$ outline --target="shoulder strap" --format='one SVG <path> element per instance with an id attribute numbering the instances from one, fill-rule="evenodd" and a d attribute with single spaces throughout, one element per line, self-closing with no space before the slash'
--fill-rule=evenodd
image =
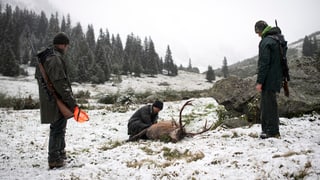
<path id="1" fill-rule="evenodd" d="M 54 52 L 53 48 L 52 48 L 49 47 L 45 49 L 37 54 L 37 58 L 38 57 L 40 63 L 44 63 L 47 57 L 55 55 L 54 54 Z"/>

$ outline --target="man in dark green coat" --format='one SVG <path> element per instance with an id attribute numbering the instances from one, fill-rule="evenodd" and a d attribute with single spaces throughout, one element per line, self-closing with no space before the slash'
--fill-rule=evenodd
<path id="1" fill-rule="evenodd" d="M 137 110 L 130 118 L 128 122 L 128 135 L 130 135 L 129 139 L 137 134 L 143 130 L 149 127 L 153 124 L 157 123 L 158 115 L 158 114 L 163 108 L 163 102 L 157 100 L 151 105 L 146 105 Z M 147 137 L 146 136 L 142 136 L 141 139 L 147 139 Z"/>
<path id="2" fill-rule="evenodd" d="M 261 120 L 262 132 L 260 136 L 263 139 L 273 137 L 280 137 L 279 128 L 278 106 L 277 105 L 276 93 L 279 92 L 282 86 L 282 76 L 281 57 L 280 46 L 278 42 L 270 36 L 280 33 L 278 28 L 273 28 L 269 26 L 265 21 L 258 21 L 255 25 L 255 32 L 262 38 L 259 44 L 258 74 L 256 84 L 256 88 L 258 92 L 261 92 L 261 102 L 260 106 L 261 112 Z"/>
<path id="3" fill-rule="evenodd" d="M 38 81 L 39 91 L 40 105 L 41 123 L 47 124 L 50 123 L 50 133 L 48 149 L 48 163 L 50 169 L 54 168 L 58 168 L 64 166 L 64 160 L 66 159 L 65 144 L 65 137 L 67 121 L 61 113 L 58 108 L 55 99 L 47 88 L 44 80 L 40 72 L 38 67 L 36 71 L 36 77 Z M 51 82 L 54 89 L 59 98 L 66 104 L 69 109 L 73 112 L 76 105 L 76 102 L 72 90 L 70 81 L 67 72 L 65 61 L 62 56 L 66 53 L 69 43 L 69 39 L 65 33 L 58 33 L 53 40 L 53 46 L 48 47 L 47 49 L 39 53 L 45 54 L 45 56 L 40 59 L 46 73 L 48 77 Z"/>

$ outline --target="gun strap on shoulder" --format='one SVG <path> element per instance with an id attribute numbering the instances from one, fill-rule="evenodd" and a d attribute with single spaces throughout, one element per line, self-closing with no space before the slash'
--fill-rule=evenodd
<path id="1" fill-rule="evenodd" d="M 41 75 L 45 82 L 47 86 L 47 88 L 51 93 L 56 100 L 58 97 L 56 93 L 52 83 L 47 75 L 47 74 L 44 68 L 42 63 L 40 61 L 38 64 Z"/>

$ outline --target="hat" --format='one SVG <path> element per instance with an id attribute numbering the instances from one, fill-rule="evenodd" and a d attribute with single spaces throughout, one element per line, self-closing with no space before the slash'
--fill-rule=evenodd
<path id="1" fill-rule="evenodd" d="M 268 25 L 265 21 L 261 20 L 259 21 L 257 21 L 255 25 L 255 31 L 256 33 L 260 33 L 263 32 L 263 31 Z"/>
<path id="2" fill-rule="evenodd" d="M 153 103 L 153 107 L 156 107 L 160 109 L 161 111 L 163 108 L 163 102 L 157 100 Z"/>
<path id="3" fill-rule="evenodd" d="M 53 41 L 54 46 L 56 44 L 69 44 L 69 39 L 67 35 L 63 32 L 58 33 L 54 38 Z"/>

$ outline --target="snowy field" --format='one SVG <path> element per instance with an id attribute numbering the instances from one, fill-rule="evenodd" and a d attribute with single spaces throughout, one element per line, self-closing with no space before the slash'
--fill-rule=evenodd
<path id="1" fill-rule="evenodd" d="M 186 138 L 177 143 L 167 143 L 155 141 L 124 142 L 128 139 L 127 130 L 127 122 L 134 110 L 144 105 L 132 105 L 129 112 L 121 113 L 114 113 L 104 109 L 87 111 L 91 120 L 82 124 L 76 123 L 73 119 L 69 119 L 66 137 L 68 161 L 66 167 L 60 169 L 48 170 L 47 159 L 47 149 L 49 134 L 49 125 L 40 124 L 39 110 L 25 110 L 15 111 L 11 109 L 0 109 L 0 179 L 95 179 L 139 179 L 143 180 L 160 179 L 249 179 L 305 179 L 316 180 L 320 179 L 320 115 L 316 114 L 291 119 L 281 118 L 280 124 L 281 139 L 272 138 L 264 140 L 258 138 L 261 128 L 258 124 L 252 126 L 233 129 L 226 129 L 222 127 L 191 138 Z M 200 131 L 206 120 L 211 124 L 218 120 L 216 112 L 219 104 L 212 98 L 200 98 L 193 101 L 193 106 L 187 106 L 183 113 L 185 118 L 192 117 L 191 123 L 186 127 L 188 132 Z M 172 79 L 152 78 L 140 78 L 138 82 L 132 84 L 136 90 L 142 90 L 148 87 L 156 88 L 157 83 L 164 81 L 170 84 L 170 88 L 178 90 L 177 87 L 205 89 L 213 85 L 205 82 L 204 75 L 182 73 L 177 77 Z M 23 96 L 27 94 L 37 94 L 37 87 L 35 81 L 32 77 L 24 78 L 9 78 L 0 76 L 1 92 Z M 160 113 L 160 120 L 178 120 L 179 110 L 185 101 L 165 102 L 164 109 Z M 90 93 L 98 94 L 104 91 L 108 92 L 111 85 L 106 84 L 97 86 L 101 92 L 94 92 L 94 89 L 89 89 Z M 130 79 L 124 79 L 120 86 L 124 89 L 129 87 Z M 90 85 L 76 85 L 76 89 L 94 87 Z M 151 80 L 155 85 L 151 85 Z"/>

